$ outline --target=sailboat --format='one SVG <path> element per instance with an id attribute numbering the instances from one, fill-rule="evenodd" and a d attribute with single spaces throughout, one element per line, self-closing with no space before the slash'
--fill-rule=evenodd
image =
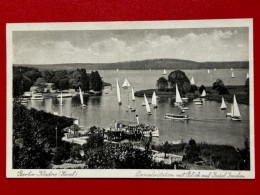
<path id="1" fill-rule="evenodd" d="M 246 77 L 248 80 L 249 76 L 249 75 L 248 72 Z"/>
<path id="2" fill-rule="evenodd" d="M 60 100 L 60 104 L 62 107 L 63 103 L 63 100 L 62 93 L 61 91 Z"/>
<path id="3" fill-rule="evenodd" d="M 190 81 L 191 86 L 192 85 L 195 85 L 195 82 L 193 76 Z"/>
<path id="4" fill-rule="evenodd" d="M 208 73 L 209 75 L 210 71 L 208 68 Z"/>
<path id="5" fill-rule="evenodd" d="M 154 90 L 152 97 L 152 104 L 154 108 L 155 108 L 159 107 L 157 105 L 157 97 L 155 92 Z"/>
<path id="6" fill-rule="evenodd" d="M 80 86 L 79 89 L 80 95 L 81 105 L 83 108 L 87 106 L 86 105 L 85 106 L 83 96 Z"/>
<path id="7" fill-rule="evenodd" d="M 235 78 L 234 73 L 232 70 L 231 78 Z"/>
<path id="8" fill-rule="evenodd" d="M 223 97 L 222 97 L 221 110 L 225 110 L 226 109 L 226 105 Z"/>
<path id="9" fill-rule="evenodd" d="M 130 84 L 126 78 L 125 78 L 124 82 L 122 86 L 122 88 L 128 89 L 126 88 L 130 87 Z"/>
<path id="10" fill-rule="evenodd" d="M 231 68 L 231 71 L 233 71 L 233 68 Z"/>
<path id="11" fill-rule="evenodd" d="M 148 101 L 144 93 L 144 99 L 147 112 L 148 115 L 151 115 L 152 114 L 150 108 Z"/>
<path id="12" fill-rule="evenodd" d="M 231 112 L 230 113 L 226 113 L 226 117 L 231 117 L 233 114 L 233 104 L 231 104 Z"/>
<path id="13" fill-rule="evenodd" d="M 121 96 L 119 84 L 117 78 L 116 81 L 117 92 L 118 104 L 121 105 L 122 104 L 121 100 Z"/>
<path id="14" fill-rule="evenodd" d="M 132 101 L 135 101 L 135 98 L 133 86 L 132 88 Z"/>
<path id="15" fill-rule="evenodd" d="M 201 95 L 201 97 L 205 97 L 206 95 L 206 91 L 204 89 Z"/>
<path id="16" fill-rule="evenodd" d="M 177 106 L 182 106 L 183 104 L 183 102 L 179 92 L 177 84 L 176 85 L 176 92 L 175 103 L 173 103 Z"/>
<path id="17" fill-rule="evenodd" d="M 241 116 L 237 102 L 236 97 L 234 94 L 233 103 L 233 111 L 231 113 L 231 119 L 235 121 L 241 121 L 241 117 L 240 119 Z"/>
<path id="18" fill-rule="evenodd" d="M 216 68 L 214 68 L 214 71 L 216 71 Z"/>
<path id="19" fill-rule="evenodd" d="M 163 75 L 166 75 L 167 73 L 165 69 L 164 68 Z"/>
<path id="20" fill-rule="evenodd" d="M 117 69 L 117 72 L 119 72 L 119 69 Z"/>
<path id="21" fill-rule="evenodd" d="M 134 108 L 130 106 L 129 97 L 129 92 L 128 95 L 128 108 L 131 112 L 135 112 L 137 110 L 135 109 Z M 135 101 L 135 99 L 133 87 L 132 88 L 132 100 Z M 127 109 L 127 111 L 128 111 L 128 110 Z"/>

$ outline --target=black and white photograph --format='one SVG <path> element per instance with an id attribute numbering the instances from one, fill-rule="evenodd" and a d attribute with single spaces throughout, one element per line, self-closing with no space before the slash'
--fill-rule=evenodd
<path id="1" fill-rule="evenodd" d="M 198 20 L 123 22 L 40 23 L 7 24 L 7 174 L 8 178 L 168 178 L 233 179 L 255 179 L 254 146 L 254 127 L 253 28 L 253 19 L 222 19 L 220 20 Z"/>

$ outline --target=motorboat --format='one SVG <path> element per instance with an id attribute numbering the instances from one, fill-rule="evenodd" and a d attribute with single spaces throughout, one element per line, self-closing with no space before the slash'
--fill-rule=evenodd
<path id="1" fill-rule="evenodd" d="M 172 114 L 166 113 L 168 114 L 165 114 L 164 118 L 168 119 L 179 120 L 188 120 L 189 118 L 189 116 L 188 115 L 176 114 Z"/>

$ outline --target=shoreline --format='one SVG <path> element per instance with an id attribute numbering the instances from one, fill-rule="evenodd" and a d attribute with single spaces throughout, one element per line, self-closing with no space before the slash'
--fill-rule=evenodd
<path id="1" fill-rule="evenodd" d="M 217 90 L 213 90 L 212 87 L 206 87 L 206 89 L 207 97 L 206 95 L 207 100 L 221 102 L 223 96 L 225 100 L 225 101 L 233 103 L 233 95 L 236 94 L 237 102 L 241 104 L 249 105 L 249 96 L 245 91 L 245 86 L 237 85 L 239 86 L 227 86 L 225 87 L 229 90 L 229 94 L 220 95 L 215 91 Z M 152 97 L 153 92 L 155 91 L 156 95 L 160 97 L 167 98 L 171 98 L 175 97 L 175 91 L 174 91 L 170 88 L 164 91 L 161 91 L 157 89 L 148 89 L 144 90 L 136 91 L 134 95 L 137 97 L 143 97 L 144 93 L 147 97 Z M 189 102 L 192 101 L 192 100 L 200 97 L 200 94 L 197 90 L 195 93 L 187 93 L 183 96 L 189 98 Z"/>

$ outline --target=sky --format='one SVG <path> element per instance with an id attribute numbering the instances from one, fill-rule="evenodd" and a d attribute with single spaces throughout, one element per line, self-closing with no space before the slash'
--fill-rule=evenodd
<path id="1" fill-rule="evenodd" d="M 73 63 L 107 63 L 127 61 L 132 61 L 150 59 L 168 58 L 190 60 L 199 62 L 214 61 L 249 61 L 249 36 L 248 28 L 238 27 L 236 28 L 208 28 L 186 29 L 172 29 L 118 30 L 107 30 L 57 31 L 17 31 L 13 32 L 13 64 L 50 64 Z"/>

